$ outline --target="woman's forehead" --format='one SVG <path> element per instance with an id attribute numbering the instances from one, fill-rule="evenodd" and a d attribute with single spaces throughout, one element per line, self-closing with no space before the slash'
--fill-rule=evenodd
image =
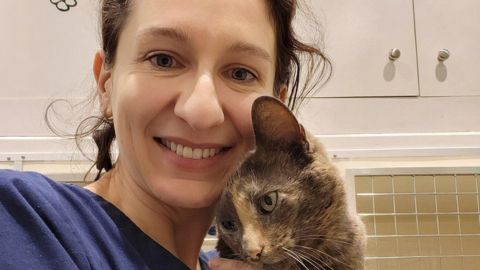
<path id="1" fill-rule="evenodd" d="M 220 1 L 216 0 L 144 0 L 134 2 L 131 13 L 124 30 L 128 32 L 129 39 L 154 34 L 163 34 L 183 41 L 202 40 L 214 39 L 222 41 L 226 44 L 233 41 L 235 44 L 228 45 L 252 50 L 250 52 L 262 54 L 263 52 L 257 48 L 249 48 L 244 44 L 253 44 L 263 50 L 271 53 L 274 51 L 275 37 L 273 25 L 268 14 L 268 9 L 264 0 L 224 0 Z"/>

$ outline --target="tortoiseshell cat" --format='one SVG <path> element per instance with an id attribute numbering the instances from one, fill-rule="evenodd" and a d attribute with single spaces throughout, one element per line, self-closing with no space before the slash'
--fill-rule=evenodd
<path id="1" fill-rule="evenodd" d="M 365 241 L 363 225 L 358 217 L 349 213 L 346 201 L 346 194 L 343 181 L 314 137 L 306 133 L 289 109 L 278 100 L 270 97 L 260 97 L 253 103 L 252 116 L 256 142 L 256 149 L 240 166 L 236 173 L 230 179 L 218 205 L 216 216 L 219 239 L 217 247 L 221 257 L 244 260 L 254 264 L 261 264 L 263 269 L 272 270 L 302 269 L 355 270 L 364 269 L 364 259 Z"/>

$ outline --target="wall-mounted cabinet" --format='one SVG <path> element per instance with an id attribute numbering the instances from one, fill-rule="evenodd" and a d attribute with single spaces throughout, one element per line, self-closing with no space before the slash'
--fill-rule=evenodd
<path id="1" fill-rule="evenodd" d="M 311 2 L 314 13 L 318 15 L 325 29 L 324 38 L 326 54 L 333 60 L 334 72 L 330 82 L 316 94 L 322 97 L 380 96 L 418 96 L 418 91 L 414 25 L 411 1 L 397 0 L 382 1 L 374 0 L 317 0 Z M 389 59 L 389 52 L 395 48 L 400 50 L 401 56 L 394 62 Z"/>
<path id="2" fill-rule="evenodd" d="M 480 62 L 480 1 L 474 0 L 391 0 L 387 1 L 371 0 L 315 0 L 310 3 L 314 12 L 320 16 L 325 30 L 325 51 L 334 62 L 334 72 L 330 82 L 315 95 L 319 97 L 352 97 L 403 96 L 453 96 L 480 95 L 480 77 L 478 73 Z M 439 61 L 439 53 L 444 58 Z"/>
<path id="3" fill-rule="evenodd" d="M 480 1 L 476 0 L 414 0 L 419 72 L 420 94 L 424 96 L 463 96 L 480 95 Z M 446 61 L 438 61 L 439 51 L 446 49 L 450 53 Z"/>

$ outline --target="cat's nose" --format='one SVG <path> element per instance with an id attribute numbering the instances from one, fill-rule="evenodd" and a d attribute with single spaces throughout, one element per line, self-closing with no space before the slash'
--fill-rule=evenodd
<path id="1" fill-rule="evenodd" d="M 247 255 L 248 255 L 250 260 L 255 262 L 260 260 L 264 249 L 264 246 L 257 246 L 259 247 L 253 248 L 246 250 Z"/>

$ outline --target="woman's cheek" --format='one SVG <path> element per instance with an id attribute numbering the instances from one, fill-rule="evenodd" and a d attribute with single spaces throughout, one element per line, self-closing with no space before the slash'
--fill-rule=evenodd
<path id="1" fill-rule="evenodd" d="M 228 98 L 225 107 L 232 119 L 233 123 L 236 127 L 241 136 L 245 138 L 247 137 L 251 137 L 253 133 L 253 126 L 251 116 L 251 110 L 254 100 L 262 95 L 256 92 L 247 94 L 243 93 L 239 93 L 231 94 L 232 96 Z"/>

